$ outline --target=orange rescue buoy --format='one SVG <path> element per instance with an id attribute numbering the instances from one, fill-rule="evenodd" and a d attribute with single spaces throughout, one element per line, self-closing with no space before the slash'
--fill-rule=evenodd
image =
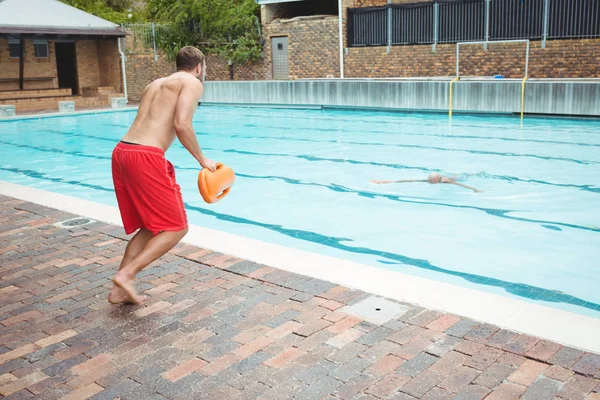
<path id="1" fill-rule="evenodd" d="M 213 172 L 206 168 L 202 169 L 198 176 L 198 187 L 201 195 L 205 202 L 210 203 L 216 203 L 226 196 L 229 192 L 235 180 L 235 173 L 231 168 L 217 162 L 216 170 Z"/>

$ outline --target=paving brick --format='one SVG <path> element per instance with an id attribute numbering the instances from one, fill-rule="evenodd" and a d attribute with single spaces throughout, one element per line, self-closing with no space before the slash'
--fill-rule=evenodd
<path id="1" fill-rule="evenodd" d="M 63 341 L 79 334 L 76 330 L 69 329 L 58 334 L 50 336 L 44 339 L 37 341 L 35 344 L 41 348 L 55 344 Z"/>
<path id="2" fill-rule="evenodd" d="M 285 350 L 274 357 L 264 362 L 265 365 L 278 369 L 281 368 L 288 363 L 305 354 L 305 351 L 297 348 L 291 348 L 286 350 Z"/>
<path id="3" fill-rule="evenodd" d="M 445 331 L 446 334 L 457 337 L 462 338 L 469 333 L 472 329 L 478 325 L 475 321 L 467 319 L 462 319 Z"/>
<path id="4" fill-rule="evenodd" d="M 282 313 L 272 318 L 264 323 L 265 326 L 272 328 L 276 328 L 285 323 L 292 321 L 296 317 L 298 317 L 301 313 L 295 310 L 287 310 Z"/>
<path id="5" fill-rule="evenodd" d="M 503 348 L 515 354 L 524 355 L 536 345 L 541 339 L 526 335 L 518 335 Z"/>
<path id="6" fill-rule="evenodd" d="M 236 354 L 228 354 L 208 364 L 201 367 L 201 368 L 197 371 L 206 376 L 214 375 L 226 369 L 240 361 L 240 356 Z"/>
<path id="7" fill-rule="evenodd" d="M 552 399 L 556 395 L 559 390 L 559 385 L 557 382 L 544 378 L 540 378 L 531 385 L 526 391 L 520 399 L 525 400 Z"/>
<path id="8" fill-rule="evenodd" d="M 321 379 L 314 384 L 309 386 L 296 395 L 294 399 L 303 400 L 309 400 L 320 399 L 330 394 L 343 384 L 339 381 L 331 377 L 327 376 Z"/>
<path id="9" fill-rule="evenodd" d="M 357 340 L 357 342 L 365 345 L 372 346 L 386 339 L 389 335 L 394 332 L 384 327 L 379 327 L 363 336 Z"/>
<path id="10" fill-rule="evenodd" d="M 362 375 L 363 371 L 372 365 L 371 361 L 357 357 L 349 361 L 330 372 L 331 376 L 343 382 L 347 382 L 356 377 Z"/>
<path id="11" fill-rule="evenodd" d="M 464 336 L 465 339 L 470 340 L 476 342 L 483 343 L 488 340 L 491 336 L 499 330 L 497 327 L 489 324 L 480 324 L 475 326 L 471 331 Z"/>
<path id="12" fill-rule="evenodd" d="M 584 353 L 581 351 L 567 346 L 561 348 L 558 352 L 549 359 L 548 362 L 566 368 L 570 368 L 581 358 Z"/>
<path id="13" fill-rule="evenodd" d="M 508 381 L 519 384 L 525 386 L 530 386 L 539 376 L 543 372 L 548 368 L 548 365 L 531 360 L 526 360 L 514 373 L 509 376 Z"/>
<path id="14" fill-rule="evenodd" d="M 175 382 L 207 365 L 207 362 L 198 358 L 193 358 L 189 360 L 182 363 L 176 367 L 164 373 L 163 377 L 171 382 Z"/>
<path id="15" fill-rule="evenodd" d="M 367 389 L 366 393 L 370 394 L 378 398 L 386 398 L 396 391 L 411 379 L 407 376 L 395 374 L 391 374 L 383 378 L 373 385 Z"/>
<path id="16" fill-rule="evenodd" d="M 80 400 L 87 399 L 104 390 L 104 388 L 94 383 L 85 386 L 81 388 L 75 390 L 67 396 L 63 397 L 62 400 Z"/>
<path id="17" fill-rule="evenodd" d="M 93 369 L 97 368 L 110 362 L 112 358 L 112 354 L 101 354 L 81 364 L 77 365 L 72 368 L 72 372 L 78 375 L 82 375 Z"/>
<path id="18" fill-rule="evenodd" d="M 0 387 L 0 394 L 4 396 L 8 396 L 12 394 L 28 387 L 35 384 L 48 378 L 48 375 L 40 371 L 38 371 L 26 376 L 19 379 L 6 384 Z"/>
<path id="19" fill-rule="evenodd" d="M 519 367 L 521 365 L 526 361 L 525 357 L 510 353 L 506 353 L 502 354 L 497 361 L 498 363 L 510 365 L 515 367 Z"/>
<path id="20" fill-rule="evenodd" d="M 340 349 L 349 344 L 355 341 L 364 335 L 365 333 L 356 329 L 351 328 L 327 341 L 326 344 L 336 348 Z"/>
<path id="21" fill-rule="evenodd" d="M 418 337 L 400 347 L 400 349 L 394 353 L 394 354 L 403 358 L 409 360 L 415 357 L 429 348 L 433 344 L 429 340 Z"/>
<path id="22" fill-rule="evenodd" d="M 289 321 L 285 323 L 270 331 L 266 332 L 265 336 L 269 338 L 276 339 L 280 339 L 294 332 L 298 335 L 298 331 L 302 331 L 303 333 L 307 333 L 317 327 L 317 324 L 313 325 L 305 330 L 302 329 L 306 326 L 296 321 Z M 301 336 L 307 336 L 306 334 Z"/>
<path id="23" fill-rule="evenodd" d="M 475 384 L 491 389 L 492 389 L 498 386 L 514 372 L 516 368 L 510 365 L 504 364 L 495 363 L 493 364 L 474 380 Z"/>
<path id="24" fill-rule="evenodd" d="M 439 357 L 443 356 L 453 350 L 456 346 L 462 342 L 462 339 L 450 336 L 445 335 L 430 346 L 425 350 L 429 353 Z"/>
<path id="25" fill-rule="evenodd" d="M 454 399 L 456 395 L 438 387 L 434 387 L 429 391 L 422 397 L 422 400 L 449 400 Z"/>
<path id="26" fill-rule="evenodd" d="M 527 357 L 535 359 L 541 361 L 547 361 L 559 351 L 563 347 L 556 343 L 550 342 L 545 340 L 541 340 L 530 350 L 526 354 Z"/>
<path id="27" fill-rule="evenodd" d="M 403 345 L 411 341 L 417 337 L 419 337 L 426 331 L 423 328 L 414 326 L 406 326 L 406 327 L 389 336 L 387 340 L 394 342 L 398 344 Z"/>
<path id="28" fill-rule="evenodd" d="M 442 381 L 438 386 L 452 393 L 459 393 L 475 379 L 480 373 L 480 372 L 472 368 L 460 366 Z"/>
<path id="29" fill-rule="evenodd" d="M 297 347 L 307 351 L 312 351 L 335 336 L 336 335 L 327 331 L 321 331 L 314 334 L 307 338 L 303 338 L 303 340 L 297 344 Z"/>
<path id="30" fill-rule="evenodd" d="M 449 375 L 457 368 L 463 364 L 468 357 L 463 354 L 453 351 L 440 358 L 437 362 L 430 367 L 429 370 L 438 373 L 443 379 Z"/>
<path id="31" fill-rule="evenodd" d="M 544 371 L 544 376 L 550 379 L 556 380 L 561 382 L 565 382 L 571 378 L 574 374 L 574 372 L 570 370 L 560 367 L 556 365 L 553 365 Z"/>
<path id="32" fill-rule="evenodd" d="M 594 379 L 576 375 L 569 380 L 565 384 L 558 393 L 557 396 L 562 399 L 569 400 L 585 400 L 595 387 L 596 387 L 597 383 Z"/>
<path id="33" fill-rule="evenodd" d="M 517 333 L 509 330 L 504 329 L 500 329 L 500 330 L 493 334 L 485 343 L 487 345 L 493 347 L 502 349 L 517 336 Z"/>
<path id="34" fill-rule="evenodd" d="M 469 385 L 458 394 L 453 400 L 481 400 L 487 397 L 490 392 L 490 390 L 486 388 L 480 386 L 474 385 Z"/>
<path id="35" fill-rule="evenodd" d="M 339 334 L 344 332 L 349 329 L 354 327 L 360 323 L 363 320 L 354 316 L 349 316 L 339 321 L 338 321 L 326 329 L 327 331 L 335 334 Z"/>
<path id="36" fill-rule="evenodd" d="M 406 327 L 406 324 L 403 322 L 397 319 L 396 319 L 394 320 L 393 320 L 386 322 L 383 326 L 396 332 Z"/>
<path id="37" fill-rule="evenodd" d="M 394 371 L 401 365 L 406 361 L 401 358 L 394 355 L 388 355 L 383 357 L 365 371 L 368 374 L 382 377 Z"/>
<path id="38" fill-rule="evenodd" d="M 482 371 L 486 369 L 500 358 L 503 352 L 497 349 L 486 347 L 484 347 L 465 362 L 465 365 L 476 369 Z"/>
<path id="39" fill-rule="evenodd" d="M 511 383 L 502 383 L 485 399 L 488 400 L 516 400 L 520 398 L 527 388 L 523 386 Z"/>
<path id="40" fill-rule="evenodd" d="M 233 365 L 232 370 L 241 374 L 245 373 L 251 370 L 264 362 L 272 357 L 272 355 L 264 352 L 257 352 Z"/>
<path id="41" fill-rule="evenodd" d="M 330 374 L 337 379 L 336 375 L 340 375 L 337 371 L 339 367 L 335 364 L 327 361 L 321 361 L 309 367 L 294 375 L 294 378 L 303 382 L 309 385 L 316 384 L 321 378 Z"/>
<path id="42" fill-rule="evenodd" d="M 599 372 L 600 372 L 600 355 L 589 353 L 585 353 L 572 367 L 573 371 L 588 376 L 593 376 Z"/>
<path id="43" fill-rule="evenodd" d="M 415 377 L 437 362 L 440 359 L 430 354 L 425 353 L 421 353 L 415 357 L 410 360 L 405 362 L 398 368 L 398 372 L 403 375 L 411 377 Z"/>
<path id="44" fill-rule="evenodd" d="M 423 396 L 435 386 L 440 383 L 443 379 L 441 375 L 437 372 L 428 370 L 422 373 L 416 377 L 411 380 L 400 388 L 401 392 L 405 393 L 417 398 L 421 398 Z"/>
<path id="45" fill-rule="evenodd" d="M 355 399 L 369 387 L 373 385 L 377 380 L 374 378 L 361 375 L 349 381 L 337 389 L 334 393 L 335 396 L 343 400 Z"/>
<path id="46" fill-rule="evenodd" d="M 35 351 L 39 348 L 34 344 L 28 344 L 5 353 L 0 355 L 0 365 L 5 363 L 8 361 L 16 359 L 25 355 Z"/>
<path id="47" fill-rule="evenodd" d="M 429 329 L 435 330 L 443 332 L 450 328 L 462 319 L 457 316 L 449 314 L 444 314 L 439 317 L 435 320 L 430 323 L 426 326 Z"/>

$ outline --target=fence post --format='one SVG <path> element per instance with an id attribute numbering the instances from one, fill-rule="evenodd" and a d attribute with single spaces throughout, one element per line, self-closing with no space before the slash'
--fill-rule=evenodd
<path id="1" fill-rule="evenodd" d="M 486 20 L 485 21 L 485 39 L 484 50 L 486 50 L 486 52 L 488 48 L 488 44 L 490 37 L 490 1 L 492 0 L 486 0 L 486 7 L 485 16 Z"/>
<path id="2" fill-rule="evenodd" d="M 386 50 L 388 54 L 389 54 L 391 50 L 392 40 L 392 34 L 393 30 L 392 29 L 393 17 L 391 3 L 392 0 L 388 0 L 388 30 L 387 34 L 388 38 L 387 43 L 387 48 Z"/>
<path id="3" fill-rule="evenodd" d="M 543 30 L 543 34 L 541 46 L 543 48 L 545 48 L 548 35 L 549 25 L 549 0 L 545 0 L 544 3 L 544 15 Z"/>
<path id="4" fill-rule="evenodd" d="M 154 54 L 154 60 L 157 61 L 158 59 L 157 49 L 156 44 L 155 25 L 154 22 L 151 23 L 152 35 L 153 44 Z"/>
<path id="5" fill-rule="evenodd" d="M 438 37 L 439 33 L 438 34 L 439 26 L 439 3 L 435 2 L 433 5 L 434 9 L 434 41 L 432 49 L 434 53 L 436 50 L 437 45 L 438 41 Z"/>

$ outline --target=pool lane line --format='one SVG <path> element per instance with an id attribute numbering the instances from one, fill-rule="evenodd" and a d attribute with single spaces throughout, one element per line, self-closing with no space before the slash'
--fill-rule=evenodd
<path id="1" fill-rule="evenodd" d="M 589 302 L 574 296 L 559 291 L 542 288 L 522 283 L 516 283 L 469 273 L 460 272 L 439 267 L 432 264 L 427 260 L 414 258 L 390 252 L 376 250 L 364 247 L 353 247 L 341 243 L 354 241 L 348 238 L 334 237 L 324 235 L 310 231 L 286 228 L 281 225 L 265 223 L 249 219 L 216 212 L 205 208 L 195 206 L 185 203 L 185 208 L 222 221 L 258 227 L 273 231 L 282 235 L 356 254 L 369 255 L 383 258 L 422 269 L 458 277 L 475 284 L 500 288 L 507 292 L 519 297 L 553 303 L 562 303 L 577 306 L 595 311 L 600 311 L 600 304 Z M 106 192 L 113 192 L 113 190 L 99 185 L 90 185 L 74 180 L 64 180 L 60 178 L 53 178 L 44 173 L 28 170 L 23 170 L 0 167 L 1 170 L 23 174 L 38 179 L 42 179 L 72 185 L 86 187 L 92 186 Z"/>
<path id="2" fill-rule="evenodd" d="M 521 212 L 518 210 L 507 210 L 488 208 L 466 205 L 461 205 L 424 201 L 419 201 L 407 199 L 400 196 L 393 195 L 365 192 L 370 194 L 363 197 L 369 197 L 374 196 L 404 203 L 423 205 L 430 205 L 446 207 L 481 211 L 489 215 L 506 219 L 523 222 L 544 225 L 550 225 L 582 230 L 596 232 L 600 232 L 600 228 L 566 223 L 542 220 L 536 220 L 508 215 L 508 213 Z M 44 152 L 49 152 L 105 160 L 109 161 L 112 157 L 91 155 L 79 152 L 69 152 L 56 149 L 47 149 L 33 146 L 12 144 L 13 146 L 28 148 Z M 175 168 L 179 170 L 189 170 L 198 171 L 198 168 L 179 167 L 175 164 Z M 330 189 L 338 192 L 344 187 L 340 185 L 336 185 Z M 248 178 L 254 177 L 247 174 Z M 11 144 L 1 141 L 0 143 Z"/>

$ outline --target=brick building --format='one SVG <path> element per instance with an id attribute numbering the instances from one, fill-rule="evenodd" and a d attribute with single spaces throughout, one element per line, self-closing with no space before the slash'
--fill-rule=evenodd
<path id="1" fill-rule="evenodd" d="M 600 2 L 587 0 L 552 0 L 546 10 L 544 1 L 496 0 L 457 0 L 451 1 L 416 0 L 256 0 L 261 6 L 268 79 L 291 79 L 340 77 L 340 46 L 343 52 L 344 78 L 409 77 L 446 77 L 456 75 L 456 42 L 515 40 L 530 39 L 530 47 L 528 76 L 534 78 L 600 78 Z M 490 43 L 485 50 L 483 45 L 460 46 L 460 76 L 485 76 L 524 77 L 526 61 L 526 43 Z M 339 42 L 339 18 L 342 14 L 342 46 Z M 341 2 L 341 14 L 338 7 Z"/>
<path id="2" fill-rule="evenodd" d="M 118 47 L 118 39 L 125 36 L 116 25 L 55 0 L 2 0 L 0 4 L 0 104 L 16 105 L 18 112 L 28 111 L 57 110 L 59 101 L 73 100 L 78 108 L 108 106 L 111 97 L 123 96 L 121 59 Z"/>

